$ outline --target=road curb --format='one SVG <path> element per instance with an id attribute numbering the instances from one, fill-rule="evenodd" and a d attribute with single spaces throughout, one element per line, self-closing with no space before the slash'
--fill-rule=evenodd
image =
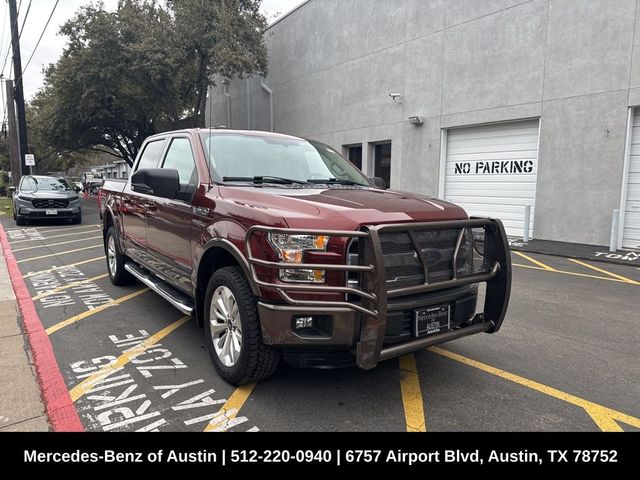
<path id="1" fill-rule="evenodd" d="M 84 429 L 69 393 L 60 370 L 49 338 L 36 311 L 35 307 L 11 249 L 6 233 L 2 225 L 0 225 L 0 241 L 12 285 L 23 319 L 24 328 L 28 339 L 47 416 L 54 431 L 80 432 Z"/>

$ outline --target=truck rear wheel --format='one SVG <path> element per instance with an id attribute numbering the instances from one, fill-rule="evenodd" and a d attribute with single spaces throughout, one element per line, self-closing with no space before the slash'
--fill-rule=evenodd
<path id="1" fill-rule="evenodd" d="M 207 346 L 217 372 L 226 381 L 234 385 L 241 385 L 261 380 L 273 374 L 277 368 L 281 353 L 263 343 L 256 299 L 242 270 L 236 266 L 228 266 L 217 270 L 210 279 L 205 296 L 205 318 L 204 327 Z"/>
<path id="2" fill-rule="evenodd" d="M 108 230 L 105 239 L 105 250 L 108 273 L 111 281 L 114 285 L 119 286 L 130 285 L 135 283 L 135 278 L 129 272 L 124 269 L 124 265 L 126 262 L 126 257 L 120 250 L 115 235 L 115 230 L 112 225 Z"/>

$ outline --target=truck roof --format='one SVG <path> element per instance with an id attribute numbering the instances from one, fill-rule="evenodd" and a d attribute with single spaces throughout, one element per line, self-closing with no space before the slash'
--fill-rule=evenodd
<path id="1" fill-rule="evenodd" d="M 259 137 L 265 137 L 289 139 L 304 140 L 303 138 L 285 134 L 267 131 L 251 130 L 243 130 L 220 128 L 213 128 L 193 128 L 162 132 L 148 137 L 148 138 L 152 138 L 169 134 L 182 133 L 193 133 L 197 134 L 204 133 L 218 134 L 222 135 L 229 134 L 236 134 Z"/>

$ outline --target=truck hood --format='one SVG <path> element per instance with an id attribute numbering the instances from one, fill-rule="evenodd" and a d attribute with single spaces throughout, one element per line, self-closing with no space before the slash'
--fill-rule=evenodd
<path id="1" fill-rule="evenodd" d="M 302 188 L 242 187 L 228 187 L 222 186 L 219 193 L 228 200 L 254 208 L 264 209 L 282 217 L 291 227 L 302 228 L 311 228 L 318 227 L 336 229 L 352 229 L 362 225 L 373 224 L 468 219 L 466 212 L 458 206 L 425 196 L 402 192 L 356 187 Z"/>

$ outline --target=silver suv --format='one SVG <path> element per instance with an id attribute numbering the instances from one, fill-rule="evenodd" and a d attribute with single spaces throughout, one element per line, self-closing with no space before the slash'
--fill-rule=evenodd
<path id="1" fill-rule="evenodd" d="M 19 185 L 13 196 L 13 215 L 17 225 L 25 225 L 27 220 L 62 218 L 70 219 L 72 223 L 79 224 L 82 220 L 82 213 L 78 187 L 71 185 L 66 179 L 54 177 L 34 175 L 27 175 L 22 177 Z"/>

